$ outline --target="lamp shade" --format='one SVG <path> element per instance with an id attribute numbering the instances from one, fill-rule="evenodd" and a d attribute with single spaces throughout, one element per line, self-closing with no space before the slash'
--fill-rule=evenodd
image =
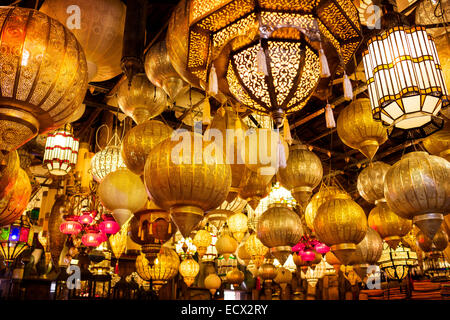
<path id="1" fill-rule="evenodd" d="M 98 152 L 92 157 L 91 162 L 91 172 L 93 177 L 96 182 L 100 183 L 108 174 L 117 170 L 120 168 L 126 168 L 126 165 L 121 155 L 120 148 L 119 146 L 110 145 L 105 147 L 104 149 Z"/>
<path id="2" fill-rule="evenodd" d="M 119 225 L 114 219 L 112 215 L 103 215 L 103 221 L 99 224 L 99 228 L 103 233 L 108 234 L 115 234 L 120 230 L 120 226 Z"/>
<path id="3" fill-rule="evenodd" d="M 77 161 L 79 144 L 79 140 L 73 137 L 72 130 L 70 125 L 65 125 L 63 128 L 59 129 L 54 132 L 49 134 L 46 141 L 44 156 L 44 163 L 47 167 L 50 173 L 54 175 L 65 175 L 76 165 Z"/>
<path id="4" fill-rule="evenodd" d="M 82 236 L 82 242 L 85 246 L 92 247 L 96 247 L 100 245 L 106 239 L 104 239 L 101 231 L 99 230 L 88 230 L 87 233 Z"/>
<path id="5" fill-rule="evenodd" d="M 78 216 L 70 215 L 72 216 L 67 216 L 66 215 L 65 220 L 60 226 L 60 231 L 65 234 L 72 234 L 76 235 L 76 234 L 80 233 L 83 227 L 77 220 L 78 220 Z"/>
<path id="6" fill-rule="evenodd" d="M 0 12 L 0 20 L 3 27 L 0 34 L 2 41 L 2 53 L 0 61 L 3 67 L 0 95 L 0 112 L 2 116 L 1 127 L 0 150 L 10 151 L 16 149 L 31 139 L 39 133 L 44 133 L 54 130 L 68 122 L 73 113 L 81 104 L 87 89 L 87 68 L 85 55 L 81 46 L 73 34 L 59 22 L 38 11 L 17 7 L 1 7 Z"/>

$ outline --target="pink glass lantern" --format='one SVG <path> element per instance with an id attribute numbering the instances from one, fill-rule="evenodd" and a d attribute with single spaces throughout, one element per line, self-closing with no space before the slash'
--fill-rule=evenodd
<path id="1" fill-rule="evenodd" d="M 112 215 L 106 214 L 102 216 L 103 220 L 100 224 L 99 227 L 99 228 L 101 231 L 107 234 L 115 234 L 120 230 L 120 226 L 119 225 L 115 220 Z"/>
<path id="2" fill-rule="evenodd" d="M 89 230 L 82 238 L 82 243 L 86 246 L 92 247 L 96 247 L 100 245 L 103 241 L 103 236 L 101 231 L 97 230 Z"/>
<path id="3" fill-rule="evenodd" d="M 305 250 L 302 254 L 301 252 L 301 257 L 303 261 L 313 261 L 315 259 L 315 255 L 314 251 L 310 250 Z"/>
<path id="4" fill-rule="evenodd" d="M 78 234 L 82 229 L 82 225 L 78 222 L 76 221 L 78 217 L 76 216 L 67 216 L 66 218 L 65 216 L 65 220 L 60 226 L 60 231 L 65 234 Z"/>
<path id="5" fill-rule="evenodd" d="M 84 212 L 84 214 L 80 216 L 78 221 L 82 224 L 87 225 L 91 224 L 93 220 L 93 218 L 90 214 L 86 212 L 85 214 Z"/>
<path id="6" fill-rule="evenodd" d="M 330 251 L 330 248 L 326 245 L 322 243 L 318 243 L 315 247 L 315 251 L 320 254 L 324 254 Z"/>

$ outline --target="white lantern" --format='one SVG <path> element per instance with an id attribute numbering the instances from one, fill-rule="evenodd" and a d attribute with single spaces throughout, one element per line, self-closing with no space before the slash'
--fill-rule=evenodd
<path id="1" fill-rule="evenodd" d="M 99 183 L 110 173 L 115 171 L 121 168 L 127 168 L 121 154 L 121 150 L 119 146 L 111 145 L 106 147 L 102 150 L 96 153 L 93 157 L 91 161 L 91 170 L 93 178 Z"/>
<path id="2" fill-rule="evenodd" d="M 43 162 L 46 164 L 48 169 L 51 174 L 60 176 L 65 175 L 74 167 L 77 161 L 79 144 L 79 140 L 73 137 L 71 126 L 68 124 L 48 135 L 46 143 Z"/>

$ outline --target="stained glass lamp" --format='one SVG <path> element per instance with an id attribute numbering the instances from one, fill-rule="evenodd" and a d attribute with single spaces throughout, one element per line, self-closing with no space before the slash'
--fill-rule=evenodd
<path id="1" fill-rule="evenodd" d="M 31 227 L 30 221 L 26 214 L 23 214 L 20 218 L 13 223 L 9 225 L 1 227 L 0 240 L 1 249 L 1 253 L 5 262 L 7 267 L 11 267 L 15 259 L 26 249 L 31 245 L 33 237 L 33 232 L 30 232 Z"/>

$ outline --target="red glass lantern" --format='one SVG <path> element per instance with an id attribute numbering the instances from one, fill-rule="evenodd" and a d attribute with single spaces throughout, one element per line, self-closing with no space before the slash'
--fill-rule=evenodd
<path id="1" fill-rule="evenodd" d="M 104 240 L 104 233 L 103 235 L 101 231 L 95 229 L 91 229 L 87 231 L 87 232 L 82 238 L 82 243 L 86 246 L 92 247 L 96 247 L 100 245 Z"/>
<path id="2" fill-rule="evenodd" d="M 82 224 L 87 225 L 91 224 L 93 220 L 93 217 L 88 213 L 84 213 L 84 214 L 80 216 L 78 221 Z"/>
<path id="3" fill-rule="evenodd" d="M 322 243 L 318 243 L 314 248 L 316 252 L 320 254 L 324 254 L 330 251 L 330 248 L 324 244 Z"/>
<path id="4" fill-rule="evenodd" d="M 65 222 L 63 222 L 60 226 L 60 231 L 65 234 L 78 234 L 82 229 L 82 225 L 78 222 L 77 221 L 78 217 L 76 216 L 70 215 L 72 216 L 65 216 Z"/>
<path id="5" fill-rule="evenodd" d="M 310 250 L 307 250 L 302 253 L 301 252 L 301 257 L 303 261 L 313 261 L 315 259 L 315 255 L 314 251 Z"/>
<path id="6" fill-rule="evenodd" d="M 106 234 L 115 234 L 120 230 L 120 226 L 119 225 L 115 220 L 113 216 L 108 214 L 107 216 L 106 214 L 102 216 L 103 220 L 100 224 L 99 227 L 100 230 Z"/>

